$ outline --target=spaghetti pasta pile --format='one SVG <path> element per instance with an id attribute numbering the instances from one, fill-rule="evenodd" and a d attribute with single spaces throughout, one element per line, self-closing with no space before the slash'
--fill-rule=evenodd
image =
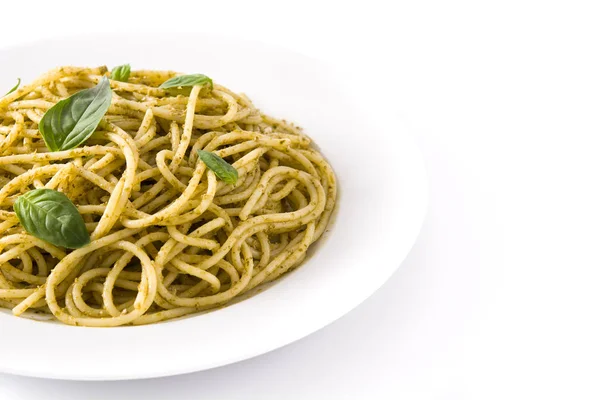
<path id="1" fill-rule="evenodd" d="M 70 325 L 103 327 L 152 323 L 221 306 L 261 284 L 271 281 L 302 263 L 309 248 L 325 231 L 336 201 L 336 185 L 334 171 L 297 126 L 262 114 L 245 95 L 237 94 L 220 85 L 194 86 L 188 94 L 174 94 L 158 86 L 179 74 L 161 71 L 132 71 L 126 82 L 111 79 L 112 97 L 110 107 L 93 133 L 83 144 L 67 150 L 49 151 L 37 125 L 52 106 L 80 91 L 94 87 L 108 74 L 106 67 L 92 68 L 60 67 L 0 99 L 0 305 L 20 315 L 27 311 L 52 314 L 57 320 Z M 72 250 L 53 245 L 25 231 L 13 208 L 19 196 L 41 188 L 62 192 L 75 205 L 91 237 L 88 245 Z M 198 150 L 214 153 L 233 166 L 239 175 L 235 185 L 222 181 L 199 159 Z"/>

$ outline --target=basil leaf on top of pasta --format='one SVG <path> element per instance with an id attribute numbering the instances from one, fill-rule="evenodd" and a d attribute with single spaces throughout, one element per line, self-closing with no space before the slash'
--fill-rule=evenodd
<path id="1" fill-rule="evenodd" d="M 49 189 L 35 189 L 18 197 L 13 207 L 20 222 L 27 232 L 54 245 L 73 249 L 82 247 L 90 242 L 90 237 L 82 217 L 73 203 L 63 193 Z"/>
<path id="2" fill-rule="evenodd" d="M 202 150 L 198 150 L 199 159 L 205 163 L 209 169 L 213 171 L 218 178 L 228 184 L 235 185 L 238 179 L 238 173 L 236 169 L 226 161 L 214 153 Z"/>
<path id="3" fill-rule="evenodd" d="M 21 83 L 21 79 L 19 77 L 18 80 L 17 84 L 8 91 L 4 96 L 6 96 L 12 93 L 18 89 Z"/>
<path id="4" fill-rule="evenodd" d="M 193 86 L 203 86 L 211 90 L 213 89 L 213 83 L 212 79 L 202 74 L 192 74 L 190 75 L 185 75 L 177 76 L 166 81 L 159 86 L 159 88 L 164 89 L 168 92 L 172 94 L 189 94 Z"/>
<path id="5" fill-rule="evenodd" d="M 131 67 L 129 64 L 125 64 L 115 67 L 111 72 L 111 79 L 123 82 L 127 82 L 129 78 L 131 71 Z"/>
<path id="6" fill-rule="evenodd" d="M 65 99 L 61 100 L 46 112 L 39 123 L 39 130 L 48 148 L 52 151 L 68 150 L 77 147 L 86 141 L 94 132 L 111 105 L 112 93 L 108 79 L 104 76 L 95 87 L 83 90 Z"/>

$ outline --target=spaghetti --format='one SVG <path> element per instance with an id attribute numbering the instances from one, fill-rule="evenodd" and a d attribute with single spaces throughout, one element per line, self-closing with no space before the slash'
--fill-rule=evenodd
<path id="1" fill-rule="evenodd" d="M 96 86 L 108 73 L 106 67 L 92 68 L 63 67 L 51 71 L 0 99 L 0 306 L 11 309 L 16 316 L 29 311 L 52 314 L 57 320 L 70 325 L 103 327 L 153 323 L 224 305 L 257 286 L 273 280 L 302 263 L 309 248 L 325 231 L 337 198 L 334 172 L 320 153 L 311 147 L 311 140 L 292 124 L 262 114 L 245 95 L 235 93 L 217 84 L 210 90 L 194 85 L 189 95 L 174 95 L 158 86 L 178 74 L 160 71 L 132 71 L 126 82 L 109 80 L 113 92 L 110 107 L 92 136 L 77 148 L 50 152 L 37 127 L 45 113 L 58 102 L 78 92 Z M 67 195 L 82 216 L 91 239 L 88 245 L 73 250 L 57 247 L 24 231 L 13 209 L 16 199 L 33 189 L 54 189 Z M 223 182 L 198 157 L 198 149 L 213 153 L 232 164 L 239 177 L 234 185 Z"/>

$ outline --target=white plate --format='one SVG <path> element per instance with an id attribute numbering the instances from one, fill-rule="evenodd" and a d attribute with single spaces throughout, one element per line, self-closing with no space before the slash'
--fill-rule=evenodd
<path id="1" fill-rule="evenodd" d="M 0 313 L 0 371 L 40 377 L 93 380 L 131 379 L 172 375 L 212 368 L 256 356 L 293 342 L 327 325 L 351 310 L 379 288 L 398 267 L 414 243 L 425 215 L 427 198 L 426 179 L 422 159 L 414 141 L 393 121 L 394 115 L 382 115 L 376 98 L 369 94 L 367 77 L 350 76 L 346 80 L 321 63 L 295 53 L 258 43 L 201 35 L 121 36 L 108 35 L 41 42 L 25 46 L 0 50 L 0 91 L 11 88 L 18 76 L 27 82 L 53 67 L 68 64 L 82 66 L 132 64 L 133 68 L 172 69 L 189 73 L 204 73 L 235 91 L 244 92 L 267 114 L 297 122 L 316 143 L 331 163 L 337 175 L 340 192 L 337 212 L 329 233 L 304 265 L 266 290 L 248 299 L 225 308 L 197 316 L 148 326 L 111 328 L 81 328 L 14 317 L 8 313 Z"/>

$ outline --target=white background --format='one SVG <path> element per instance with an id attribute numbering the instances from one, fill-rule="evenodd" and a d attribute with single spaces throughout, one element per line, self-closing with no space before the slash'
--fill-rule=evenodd
<path id="1" fill-rule="evenodd" d="M 10 0 L 1 4 L 0 47 L 51 36 L 108 31 L 123 32 L 123 41 L 128 31 L 203 31 L 267 41 L 333 62 L 359 85 L 372 85 L 379 94 L 368 101 L 381 103 L 381 117 L 389 121 L 389 129 L 409 129 L 421 144 L 430 177 L 430 211 L 417 244 L 400 269 L 382 289 L 351 313 L 312 336 L 261 357 L 209 371 L 177 377 L 129 382 L 64 382 L 0 375 L 0 399 L 321 399 L 465 399 L 600 398 L 600 244 L 600 14 L 593 1 L 506 1 L 315 2 L 194 2 L 166 1 L 39 2 Z M 365 145 L 365 158 L 376 157 L 376 148 Z M 31 346 L 45 346 L 44 337 Z M 175 340 L 164 348 L 177 350 Z"/>

